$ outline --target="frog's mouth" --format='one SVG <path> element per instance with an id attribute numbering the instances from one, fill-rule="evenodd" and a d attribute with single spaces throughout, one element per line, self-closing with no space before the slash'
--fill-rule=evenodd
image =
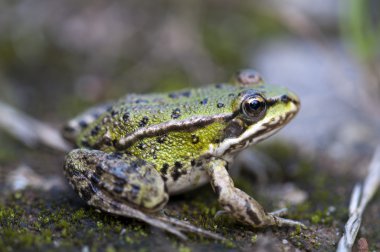
<path id="1" fill-rule="evenodd" d="M 278 109 L 280 101 L 275 102 L 268 107 L 268 112 L 266 116 L 259 121 L 252 124 L 243 129 L 241 133 L 236 136 L 229 137 L 227 136 L 213 151 L 213 156 L 224 157 L 231 155 L 240 151 L 246 148 L 250 145 L 257 143 L 265 139 L 274 134 L 282 128 L 296 115 L 300 108 L 300 104 L 298 99 L 291 99 L 281 106 L 287 106 L 286 113 L 276 113 L 276 111 L 282 111 Z"/>

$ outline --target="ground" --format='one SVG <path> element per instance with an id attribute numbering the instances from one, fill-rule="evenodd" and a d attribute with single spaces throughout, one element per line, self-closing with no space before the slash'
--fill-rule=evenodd
<path id="1" fill-rule="evenodd" d="M 253 196 L 268 209 L 273 209 L 278 205 L 265 192 L 265 188 L 286 183 L 294 184 L 308 195 L 307 200 L 296 206 L 290 206 L 288 217 L 299 220 L 306 224 L 309 229 L 291 228 L 273 228 L 255 229 L 236 222 L 226 216 L 213 217 L 220 208 L 214 194 L 208 185 L 189 193 L 171 198 L 170 202 L 164 210 L 165 214 L 187 221 L 193 224 L 218 233 L 227 238 L 226 242 L 216 241 L 189 234 L 189 241 L 182 241 L 162 231 L 135 220 L 109 215 L 88 206 L 68 187 L 46 190 L 29 188 L 19 191 L 8 191 L 2 186 L 2 197 L 0 201 L 0 251 L 31 251 L 35 250 L 82 251 L 173 251 L 202 251 L 207 250 L 230 251 L 251 251 L 255 249 L 262 249 L 273 251 L 334 251 L 343 229 L 347 216 L 347 207 L 354 179 L 348 172 L 345 176 L 339 176 L 331 172 L 332 167 L 344 164 L 331 162 L 328 158 L 313 160 L 306 158 L 304 153 L 297 151 L 297 146 L 289 146 L 278 141 L 260 147 L 261 151 L 276 159 L 283 169 L 271 177 L 267 185 L 259 184 L 254 176 L 245 173 L 235 178 L 236 185 Z M 380 249 L 379 232 L 376 228 L 380 223 L 378 216 L 380 206 L 379 193 L 367 210 L 359 237 L 365 237 L 370 249 L 376 250 Z M 44 163 L 44 168 L 54 170 L 57 175 L 62 177 L 59 165 L 63 158 L 56 153 L 44 153 L 28 150 L 30 160 L 40 160 L 31 163 Z M 6 174 L 13 168 L 11 164 L 1 173 Z"/>

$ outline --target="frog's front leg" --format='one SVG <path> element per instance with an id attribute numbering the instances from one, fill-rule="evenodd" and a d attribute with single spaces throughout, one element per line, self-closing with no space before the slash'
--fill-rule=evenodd
<path id="1" fill-rule="evenodd" d="M 290 226 L 298 226 L 296 225 L 304 226 L 302 223 L 288 219 L 280 218 L 276 213 L 267 213 L 259 203 L 244 192 L 234 186 L 234 184 L 226 168 L 227 162 L 221 159 L 212 159 L 208 166 L 208 171 L 213 189 L 218 196 L 218 199 L 224 210 L 230 214 L 238 220 L 251 225 L 254 227 L 262 227 L 274 225 L 279 226 L 285 225 Z"/>

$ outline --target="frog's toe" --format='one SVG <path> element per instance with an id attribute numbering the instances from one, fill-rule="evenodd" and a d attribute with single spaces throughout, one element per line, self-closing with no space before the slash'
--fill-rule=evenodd
<path id="1" fill-rule="evenodd" d="M 158 218 L 162 221 L 169 223 L 173 225 L 186 232 L 194 233 L 199 235 L 207 237 L 218 240 L 226 240 L 224 237 L 216 233 L 197 227 L 190 224 L 184 221 L 179 220 L 171 217 L 163 216 L 159 216 Z"/>
<path id="2" fill-rule="evenodd" d="M 305 225 L 301 222 L 289 219 L 282 218 L 275 215 L 269 214 L 274 220 L 274 224 L 277 226 L 281 227 L 282 226 L 300 226 L 302 228 L 307 229 L 307 226 Z"/>
<path id="3" fill-rule="evenodd" d="M 271 215 L 280 217 L 284 216 L 288 213 L 288 209 L 286 208 L 283 208 L 279 209 L 275 211 L 268 213 Z"/>

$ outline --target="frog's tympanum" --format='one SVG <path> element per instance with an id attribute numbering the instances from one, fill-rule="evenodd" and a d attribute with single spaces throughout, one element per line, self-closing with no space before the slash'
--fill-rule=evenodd
<path id="1" fill-rule="evenodd" d="M 235 186 L 227 170 L 237 153 L 275 133 L 293 118 L 299 110 L 300 103 L 296 95 L 281 87 L 267 85 L 254 70 L 243 70 L 229 83 L 225 83 L 167 93 L 141 94 L 130 94 L 113 103 L 92 108 L 68 123 L 63 134 L 78 147 L 67 154 L 64 168 L 65 174 L 72 186 L 83 200 L 93 206 L 109 213 L 136 218 L 183 237 L 179 230 L 198 232 L 202 230 L 183 222 L 163 215 L 159 212 L 167 203 L 170 195 L 193 189 L 209 181 L 224 211 L 240 221 L 255 227 L 294 225 L 303 225 L 296 221 L 282 218 L 273 213 L 267 213 L 258 202 Z"/>

